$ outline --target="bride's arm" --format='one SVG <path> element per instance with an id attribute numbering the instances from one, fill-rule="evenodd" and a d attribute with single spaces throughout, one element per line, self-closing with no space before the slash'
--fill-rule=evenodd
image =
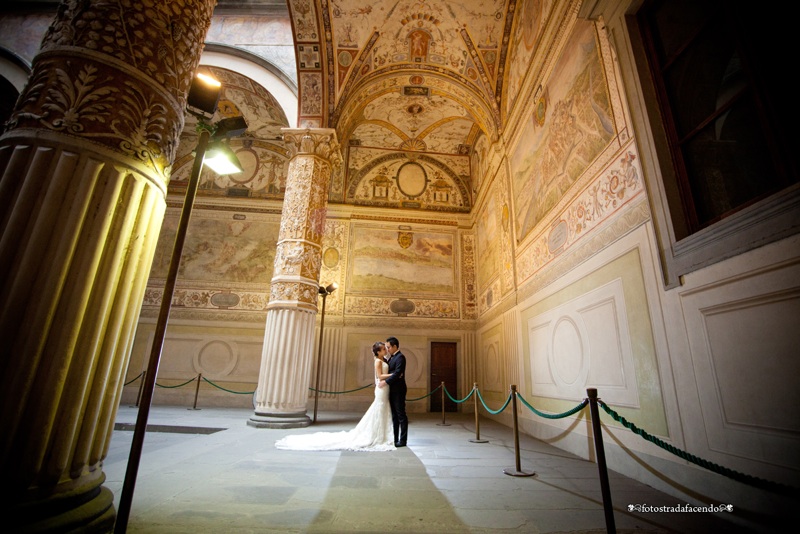
<path id="1" fill-rule="evenodd" d="M 375 375 L 378 380 L 384 380 L 387 378 L 391 376 L 391 374 L 383 374 L 381 373 L 382 369 L 382 362 L 381 360 L 376 358 L 374 364 Z"/>

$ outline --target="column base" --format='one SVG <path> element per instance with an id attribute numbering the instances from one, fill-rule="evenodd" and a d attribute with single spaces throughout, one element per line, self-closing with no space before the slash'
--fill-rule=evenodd
<path id="1" fill-rule="evenodd" d="M 111 491 L 103 486 L 98 486 L 85 493 L 57 494 L 49 498 L 13 504 L 5 520 L 13 532 L 50 533 L 62 532 L 107 533 L 113 530 L 116 517 L 113 501 L 114 497 Z"/>
<path id="2" fill-rule="evenodd" d="M 258 428 L 300 428 L 310 426 L 311 420 L 305 412 L 289 413 L 275 413 L 255 412 L 247 422 L 248 426 L 252 426 Z"/>

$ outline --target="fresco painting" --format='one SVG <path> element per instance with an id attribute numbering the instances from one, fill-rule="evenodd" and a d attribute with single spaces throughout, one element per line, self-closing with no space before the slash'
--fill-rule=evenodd
<path id="1" fill-rule="evenodd" d="M 596 41 L 594 25 L 588 22 L 579 22 L 553 71 L 555 75 L 548 82 L 543 95 L 546 113 L 541 127 L 533 115 L 526 122 L 510 161 L 513 188 L 515 229 L 519 240 L 523 239 L 555 206 L 592 162 L 614 137 L 615 131 L 606 81 Z"/>
<path id="2" fill-rule="evenodd" d="M 453 294 L 455 290 L 454 269 L 454 236 L 446 233 L 416 232 L 357 227 L 353 232 L 352 273 L 349 290 L 357 292 L 406 293 Z"/>
<path id="3" fill-rule="evenodd" d="M 478 219 L 477 246 L 478 244 L 478 282 L 483 289 L 492 278 L 496 276 L 499 270 L 500 263 L 497 216 L 497 203 L 495 195 L 491 195 L 488 200 Z"/>
<path id="4" fill-rule="evenodd" d="M 182 255 L 179 273 L 180 280 L 213 283 L 222 281 L 229 283 L 259 284 L 268 287 L 272 279 L 279 224 L 259 221 L 248 221 L 209 219 L 191 219 Z M 150 277 L 164 279 L 167 273 L 177 224 L 176 218 L 168 217 L 164 222 Z"/>
<path id="5" fill-rule="evenodd" d="M 518 3 L 515 25 L 509 51 L 511 58 L 508 64 L 508 81 L 506 95 L 517 95 L 520 89 L 535 49 L 535 44 L 542 34 L 545 22 L 552 11 L 554 0 L 523 0 Z M 514 104 L 523 100 L 506 96 L 506 114 L 510 113 Z"/>

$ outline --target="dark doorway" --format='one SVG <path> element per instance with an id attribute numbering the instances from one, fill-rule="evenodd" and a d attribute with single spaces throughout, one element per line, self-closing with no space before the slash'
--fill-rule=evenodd
<path id="1" fill-rule="evenodd" d="M 457 388 L 457 344 L 450 342 L 431 342 L 431 372 L 430 379 L 431 389 L 435 388 L 444 382 L 448 392 L 454 399 L 459 399 Z M 441 390 L 430 396 L 430 412 L 442 412 L 442 394 Z M 444 398 L 445 406 L 445 412 L 457 412 L 457 404 L 451 400 L 445 392 Z"/>

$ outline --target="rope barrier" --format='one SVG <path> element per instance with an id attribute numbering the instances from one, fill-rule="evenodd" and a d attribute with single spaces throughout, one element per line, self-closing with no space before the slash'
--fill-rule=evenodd
<path id="1" fill-rule="evenodd" d="M 610 416 L 625 427 L 644 439 L 677 456 L 694 464 L 737 481 L 762 489 L 778 493 L 788 493 L 795 494 L 800 493 L 800 489 L 794 487 L 745 474 L 719 465 L 691 454 L 665 442 L 633 424 L 620 415 L 601 400 L 598 400 L 598 404 Z"/>
<path id="2" fill-rule="evenodd" d="M 227 389 L 220 386 L 211 381 L 204 377 L 202 377 L 202 380 L 219 389 L 233 394 L 251 395 L 255 393 L 255 389 L 254 391 L 244 392 L 239 392 Z"/>
<path id="3" fill-rule="evenodd" d="M 477 393 L 479 400 L 480 398 L 481 403 L 486 410 L 491 414 L 496 415 L 504 411 L 510 402 L 512 398 L 512 394 L 510 393 L 505 402 L 505 403 L 499 410 L 495 411 L 491 409 L 486 405 L 484 400 L 479 390 L 478 389 Z"/>
<path id="4" fill-rule="evenodd" d="M 155 383 L 156 386 L 163 388 L 171 389 L 174 388 L 178 388 L 184 386 L 193 382 L 197 379 L 197 377 L 193 377 L 185 382 L 184 383 L 172 386 L 160 385 L 162 384 Z"/>
<path id="5" fill-rule="evenodd" d="M 142 372 L 134 378 L 124 384 L 124 386 L 130 385 L 130 384 L 134 382 L 140 378 L 145 374 L 144 371 Z"/>
<path id="6" fill-rule="evenodd" d="M 421 397 L 420 397 L 413 399 L 407 399 L 407 402 L 413 402 L 421 400 L 428 397 L 432 395 L 442 387 L 441 383 L 440 385 L 429 393 Z"/>
<path id="7" fill-rule="evenodd" d="M 555 419 L 564 418 L 572 415 L 580 411 L 589 404 L 588 399 L 584 399 L 580 404 L 569 410 L 558 414 L 550 414 L 539 411 L 530 404 L 517 392 L 518 399 L 519 398 L 523 404 L 536 414 L 542 417 L 549 419 Z"/>
<path id="8" fill-rule="evenodd" d="M 597 404 L 611 417 L 635 434 L 680 458 L 721 475 L 754 487 L 777 493 L 788 494 L 800 494 L 800 488 L 760 478 L 733 470 L 696 456 L 667 443 L 635 425 L 619 414 L 598 398 Z M 538 416 L 549 419 L 558 419 L 568 417 L 581 411 L 590 403 L 588 397 L 571 409 L 561 413 L 553 414 L 540 411 L 533 406 L 517 392 L 513 391 L 509 394 L 502 407 L 497 410 L 489 408 L 476 384 L 467 396 L 462 399 L 455 399 L 443 383 L 427 394 L 417 398 L 407 400 L 407 402 L 414 402 L 427 398 L 435 393 L 441 388 L 451 401 L 458 404 L 465 402 L 475 395 L 486 411 L 493 415 L 499 414 L 505 410 L 513 398 L 518 398 L 529 409 Z M 170 386 L 154 383 L 159 387 L 169 389 L 179 388 L 188 385 L 199 378 L 216 388 L 229 393 L 244 395 L 254 395 L 256 391 L 236 391 L 225 388 L 199 375 L 179 384 Z M 343 391 L 325 391 L 312 388 L 307 389 L 321 393 L 337 395 L 350 393 L 373 387 L 373 383 L 362 387 Z M 123 385 L 128 386 L 145 375 L 145 370 Z M 476 442 L 486 442 L 480 439 L 476 426 Z"/>
<path id="9" fill-rule="evenodd" d="M 470 393 L 464 398 L 460 400 L 457 400 L 451 396 L 445 385 L 444 389 L 445 393 L 446 393 L 450 400 L 458 404 L 462 403 L 466 401 L 470 398 L 471 398 L 475 391 L 474 389 L 470 391 Z"/>
<path id="10" fill-rule="evenodd" d="M 339 392 L 326 391 L 320 390 L 316 390 L 313 388 L 309 387 L 308 389 L 311 391 L 317 391 L 318 393 L 333 394 L 344 394 L 352 392 L 359 391 L 365 389 L 374 385 L 375 384 L 369 384 L 362 387 L 350 390 L 343 391 Z"/>

